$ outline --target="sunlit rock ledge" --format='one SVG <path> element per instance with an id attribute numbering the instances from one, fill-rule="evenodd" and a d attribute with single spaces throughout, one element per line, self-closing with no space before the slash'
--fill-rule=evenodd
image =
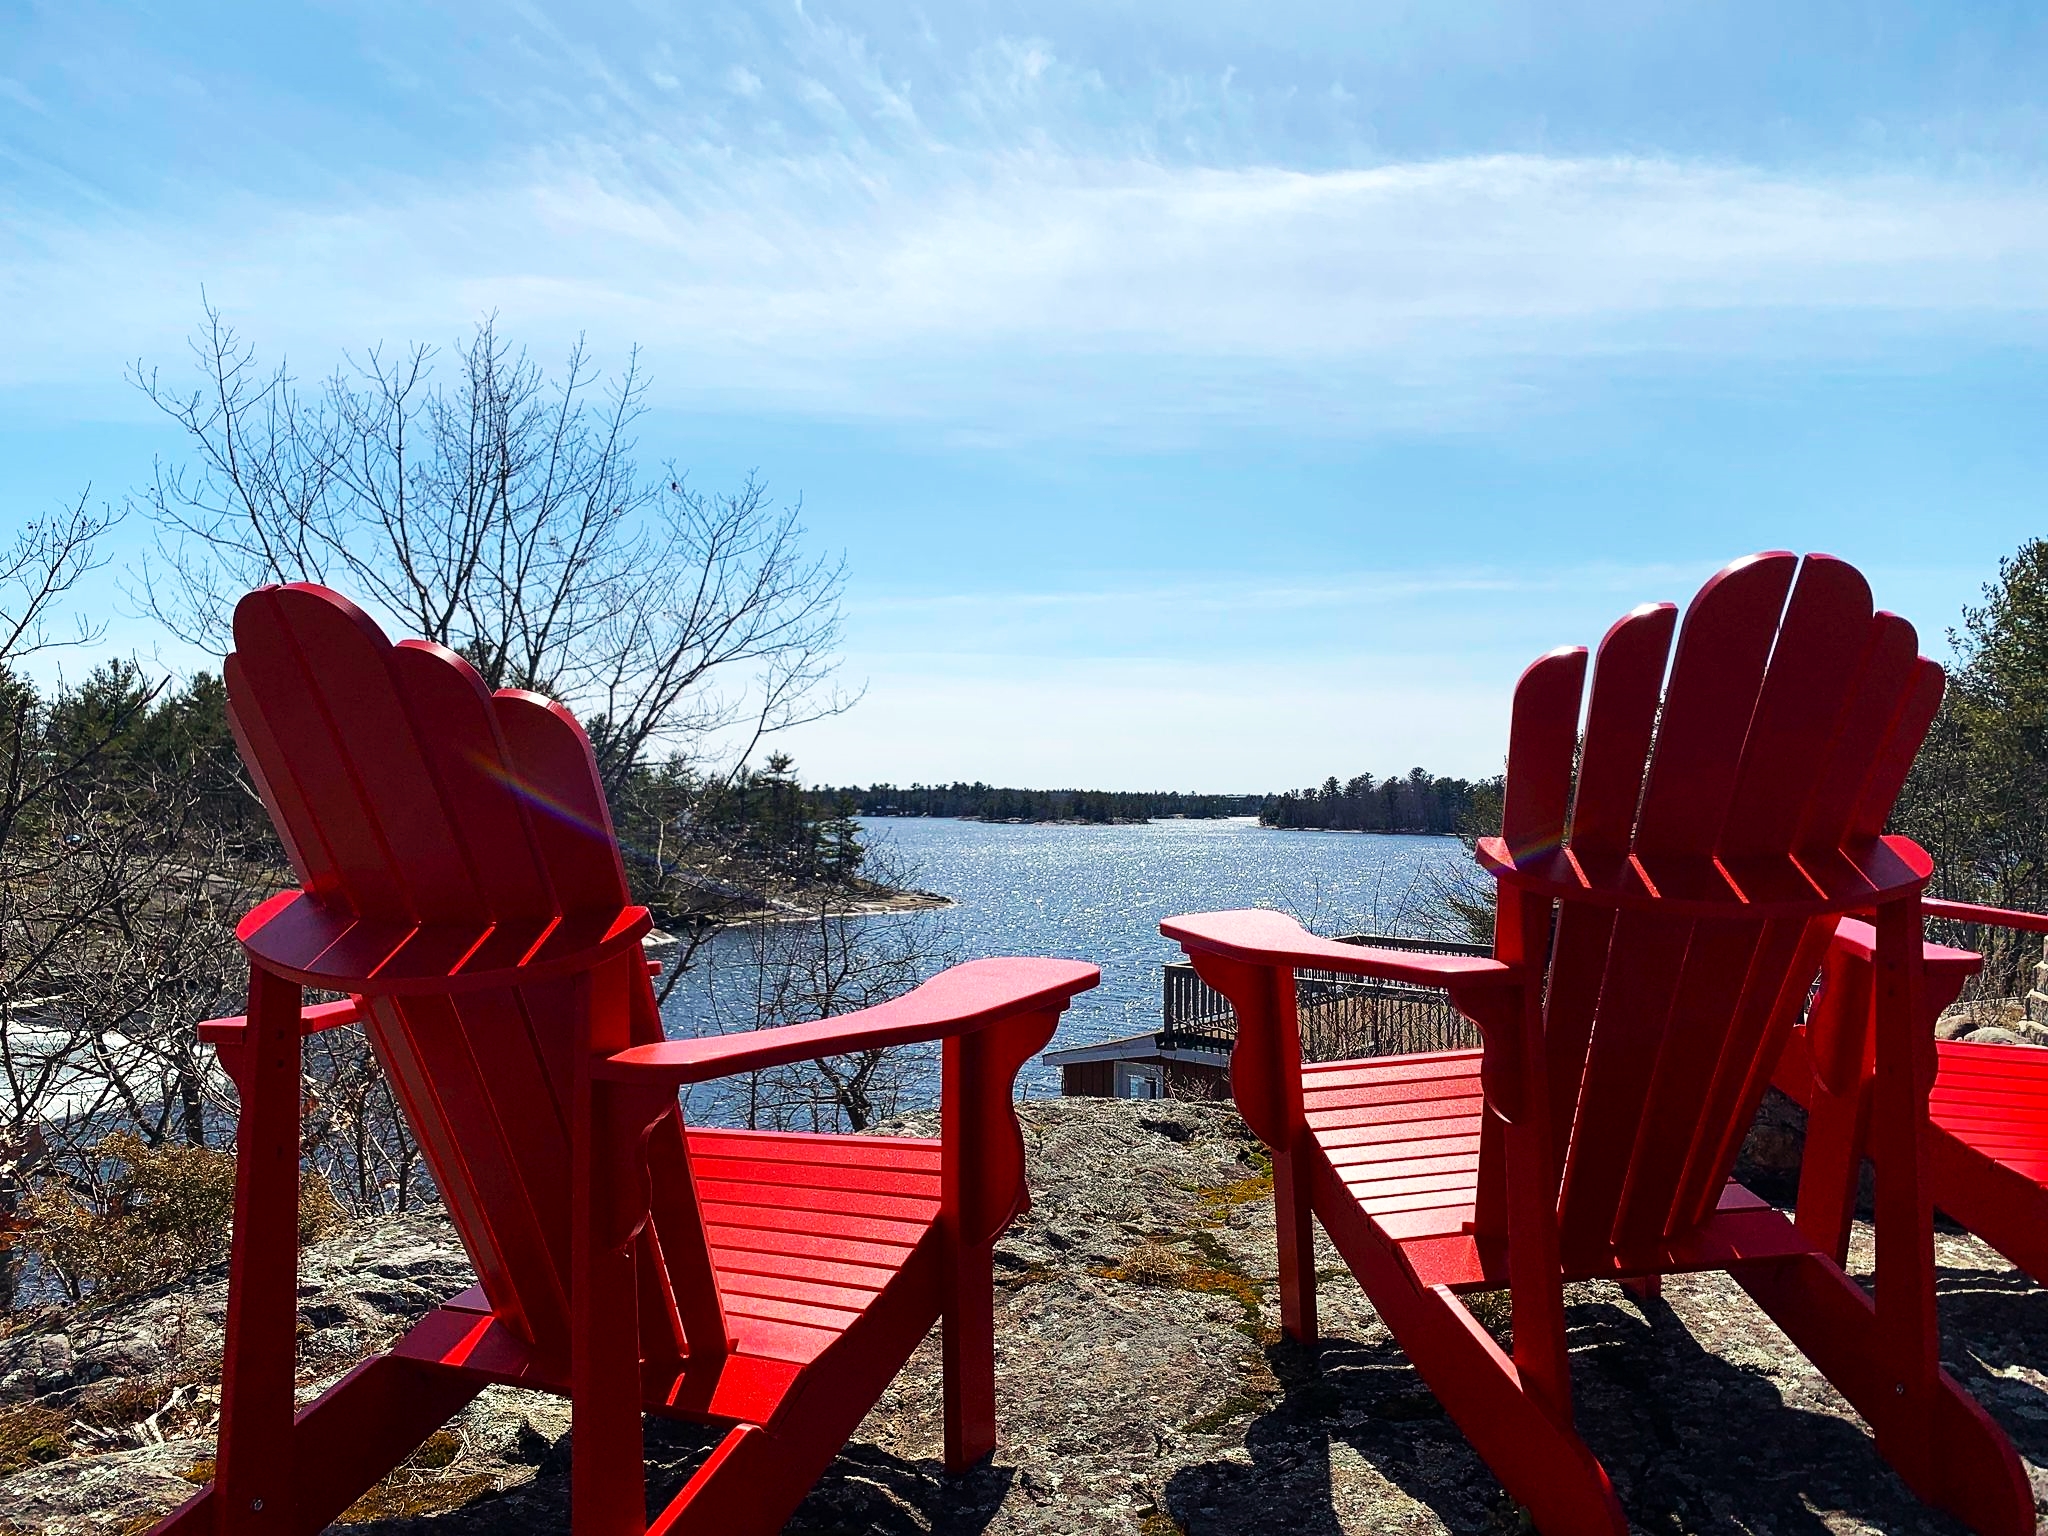
<path id="1" fill-rule="evenodd" d="M 1000 1244 L 997 1340 L 1002 1444 L 992 1461 L 956 1483 L 941 1476 L 937 1340 L 928 1341 L 800 1510 L 790 1530 L 807 1532 L 1255 1533 L 1517 1531 L 1523 1522 L 1403 1358 L 1327 1244 L 1320 1256 L 1325 1343 L 1315 1355 L 1277 1341 L 1270 1182 L 1255 1144 L 1229 1108 L 1163 1102 L 1060 1100 L 1022 1105 L 1036 1206 Z M 1648 1309 L 1610 1284 L 1575 1286 L 1569 1300 L 1580 1422 L 1639 1528 L 1657 1531 L 1959 1531 L 1907 1495 L 1842 1401 L 1724 1276 L 1674 1277 Z M 0 1342 L 0 1455 L 62 1455 L 0 1478 L 0 1528 L 63 1536 L 138 1531 L 185 1496 L 208 1469 L 226 1286 L 220 1271 L 134 1304 L 51 1316 Z M 567 1403 L 491 1388 L 415 1461 L 351 1511 L 354 1531 L 444 1536 L 567 1531 Z M 361 1226 L 307 1251 L 302 1264 L 300 1360 L 307 1395 L 471 1278 L 447 1224 L 417 1215 Z M 2038 1492 L 2048 1486 L 2048 1298 L 1975 1239 L 1950 1230 L 1937 1236 L 1947 1366 L 1989 1406 L 2028 1458 Z M 707 1448 L 701 1431 L 654 1425 L 648 1433 L 651 1493 L 665 1500 Z M 1852 1265 L 1869 1272 L 1870 1230 L 1859 1223 Z M 1504 1334 L 1506 1308 L 1480 1308 Z M 914 1116 L 887 1129 L 928 1131 Z"/>

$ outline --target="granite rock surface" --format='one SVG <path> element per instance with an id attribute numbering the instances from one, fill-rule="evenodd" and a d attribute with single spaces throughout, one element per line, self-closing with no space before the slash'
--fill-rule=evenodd
<path id="1" fill-rule="evenodd" d="M 1312 1352 L 1277 1338 L 1270 1179 L 1256 1143 L 1228 1107 L 1067 1099 L 1021 1106 L 1036 1204 L 998 1247 L 999 1451 L 957 1482 L 941 1474 L 937 1339 L 928 1340 L 795 1516 L 790 1532 L 1019 1535 L 1514 1532 L 1528 1527 L 1419 1379 L 1325 1241 L 1319 1257 L 1325 1342 Z M 1568 1296 L 1579 1422 L 1642 1532 L 1960 1532 L 1902 1488 L 1849 1408 L 1728 1279 L 1712 1274 L 1669 1279 L 1661 1300 L 1645 1303 L 1609 1284 L 1575 1286 Z M 29 1319 L 0 1341 L 0 1529 L 91 1536 L 143 1531 L 210 1471 L 225 1283 L 217 1273 L 141 1301 Z M 567 1532 L 568 1407 L 563 1401 L 494 1387 L 349 1514 L 358 1536 L 449 1536 Z M 300 1375 L 307 1396 L 471 1279 L 461 1247 L 444 1221 L 417 1215 L 363 1226 L 306 1251 L 300 1279 Z M 1945 1229 L 1937 1238 L 1946 1363 L 2013 1435 L 2048 1506 L 2048 1297 L 1968 1234 Z M 649 1431 L 650 1494 L 665 1500 L 709 1449 L 703 1431 L 660 1424 Z M 1782 1106 L 1759 1127 L 1755 1183 L 1774 1196 L 1799 1127 Z M 1859 1223 L 1851 1267 L 1869 1274 L 1872 1234 Z M 1481 1301 L 1476 1310 L 1504 1335 L 1506 1306 Z"/>

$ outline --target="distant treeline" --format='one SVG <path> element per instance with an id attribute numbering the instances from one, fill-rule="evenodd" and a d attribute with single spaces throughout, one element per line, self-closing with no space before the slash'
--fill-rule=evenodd
<path id="1" fill-rule="evenodd" d="M 1474 781 L 1435 776 L 1418 767 L 1405 776 L 1378 781 L 1366 773 L 1341 783 L 1332 776 L 1321 787 L 1266 795 L 1021 789 L 962 782 L 943 785 L 820 787 L 806 792 L 817 806 L 833 808 L 841 815 L 953 817 L 997 821 L 1111 823 L 1170 817 L 1201 819 L 1255 815 L 1268 826 L 1410 833 L 1471 833 L 1497 830 L 1501 788 L 1499 780 Z"/>
<path id="2" fill-rule="evenodd" d="M 1434 776 L 1418 766 L 1405 775 L 1377 781 L 1367 773 L 1341 783 L 1332 775 L 1320 787 L 1287 792 L 1265 798 L 1259 812 L 1261 821 L 1269 826 L 1402 833 L 1490 833 L 1498 830 L 1502 787 L 1500 778 L 1478 781 Z"/>
<path id="3" fill-rule="evenodd" d="M 1165 817 L 1212 818 L 1259 815 L 1271 798 L 1262 795 L 1194 794 L 1178 792 L 1115 792 L 1077 789 L 1041 790 L 995 787 L 981 782 L 945 785 L 914 784 L 905 788 L 887 784 L 814 791 L 823 798 L 851 797 L 861 816 L 928 816 L 1004 821 L 1072 821 L 1107 823 Z"/>

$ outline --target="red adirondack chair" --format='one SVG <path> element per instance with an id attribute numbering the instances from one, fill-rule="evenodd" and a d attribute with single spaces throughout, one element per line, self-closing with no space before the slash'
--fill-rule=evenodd
<path id="1" fill-rule="evenodd" d="M 460 657 L 420 640 L 393 646 L 363 612 L 325 588 L 297 585 L 252 592 L 238 607 L 226 677 L 237 741 L 302 883 L 253 909 L 237 930 L 251 963 L 249 1015 L 204 1026 L 241 1091 L 236 1204 L 216 1480 L 157 1528 L 160 1532 L 317 1533 L 489 1382 L 565 1393 L 573 1400 L 572 1523 L 579 1536 L 646 1530 L 642 1412 L 730 1426 L 707 1461 L 651 1526 L 659 1532 L 760 1533 L 778 1529 L 936 1319 L 944 1318 L 945 1464 L 962 1469 L 994 1446 L 992 1241 L 1028 1200 L 1010 1090 L 1018 1067 L 1045 1044 L 1071 996 L 1097 983 L 1095 967 L 1057 960 L 983 960 L 951 969 L 896 1002 L 819 1022 L 714 1039 L 665 1041 L 640 944 L 649 915 L 631 902 L 589 743 L 567 710 L 531 693 L 489 690 Z M 301 1036 L 360 1016 L 392 1081 L 480 1279 L 295 1414 L 293 1390 Z M 942 1134 L 935 1140 L 685 1129 L 678 1086 L 837 1052 L 943 1038 Z M 305 986 L 351 994 L 346 1002 L 301 1008 Z"/>
<path id="2" fill-rule="evenodd" d="M 1478 846 L 1499 893 L 1495 959 L 1434 956 L 1329 943 L 1268 910 L 1179 917 L 1161 925 L 1237 1012 L 1232 1087 L 1245 1118 L 1274 1153 L 1282 1325 L 1302 1342 L 1317 1334 L 1311 1216 L 1320 1220 L 1404 1350 L 1502 1483 L 1551 1535 L 1628 1529 L 1603 1468 L 1574 1429 L 1562 1296 L 1565 1281 L 1606 1277 L 1652 1287 L 1664 1273 L 1725 1268 L 1853 1403 L 1910 1487 L 1985 1532 L 2031 1533 L 2034 1502 L 2011 1444 L 1938 1364 L 1928 1187 L 1911 1152 L 1925 1117 L 1918 896 L 1930 866 L 1914 843 L 1879 832 L 1938 701 L 1942 679 L 1903 619 L 1874 612 L 1864 579 L 1842 561 L 1772 552 L 1735 563 L 1706 584 L 1687 613 L 1661 696 L 1676 614 L 1670 604 L 1637 608 L 1609 630 L 1598 651 L 1582 738 L 1583 649 L 1553 651 L 1524 672 L 1514 697 L 1502 835 Z M 1796 1226 L 1728 1178 L 1737 1149 L 1842 912 L 1872 911 L 1877 935 L 1874 1134 L 1909 1153 L 1883 1161 L 1875 1302 Z M 1481 1029 L 1484 1049 L 1305 1065 L 1300 1059 L 1292 971 L 1304 967 L 1442 988 Z M 1506 1287 L 1512 1298 L 1512 1359 L 1459 1301 L 1460 1293 Z"/>
<path id="3" fill-rule="evenodd" d="M 2048 1049 L 1955 1040 L 1934 1042 L 1936 1065 L 1922 1152 L 1932 1203 L 2044 1285 L 2048 1285 Z M 1874 935 L 1867 924 L 1844 918 L 1809 1022 L 1792 1030 L 1773 1081 L 1809 1111 L 1796 1215 L 1800 1228 L 1839 1260 L 1846 1252 L 1862 1160 L 1883 1148 L 1871 1138 L 1874 1067 L 1871 1016 Z M 1923 1030 L 1928 1030 L 1983 962 L 1974 952 L 1930 943 L 1924 946 Z M 2048 934 L 2048 917 L 1928 898 L 1921 903 L 1925 916 Z"/>

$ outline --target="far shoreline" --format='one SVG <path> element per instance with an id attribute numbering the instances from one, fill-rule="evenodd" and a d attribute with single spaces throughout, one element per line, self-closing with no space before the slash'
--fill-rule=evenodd
<path id="1" fill-rule="evenodd" d="M 888 813 L 873 813 L 860 816 L 862 823 L 896 821 L 916 822 L 947 821 L 986 826 L 1064 827 L 1098 828 L 1167 825 L 1239 824 L 1263 831 L 1376 836 L 1460 839 L 1460 832 L 1354 827 L 1282 826 L 1270 824 L 1252 816 L 1206 817 L 1179 815 L 1099 820 L 1079 818 L 1000 818 L 972 815 L 941 816 Z"/>
<path id="2" fill-rule="evenodd" d="M 932 892 L 902 888 L 822 910 L 809 908 L 795 909 L 795 903 L 712 916 L 707 920 L 710 928 L 721 929 L 816 922 L 842 918 L 888 915 L 898 913 L 942 910 L 958 906 L 958 899 Z M 687 924 L 673 915 L 658 920 L 670 926 L 658 926 L 643 941 L 643 946 L 660 950 L 682 943 L 675 930 Z"/>

